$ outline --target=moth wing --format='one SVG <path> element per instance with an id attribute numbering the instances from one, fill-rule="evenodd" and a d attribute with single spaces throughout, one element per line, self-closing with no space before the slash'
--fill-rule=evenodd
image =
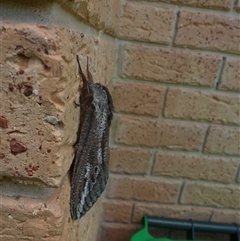
<path id="1" fill-rule="evenodd" d="M 98 136 L 94 127 L 97 123 L 94 112 L 89 111 L 83 121 L 81 131 L 81 135 L 77 147 L 78 151 L 75 156 L 73 176 L 71 192 L 71 200 L 70 202 L 71 212 L 73 219 L 78 219 L 82 217 L 94 204 L 98 198 L 104 190 L 108 179 L 108 158 L 109 154 L 108 143 L 109 127 L 107 127 L 104 134 L 101 138 Z"/>
<path id="2" fill-rule="evenodd" d="M 111 121 L 113 114 L 114 107 L 112 98 L 110 93 L 108 89 L 108 88 L 103 85 L 102 86 L 102 87 L 106 94 L 108 102 L 108 106 L 109 110 L 110 113 L 109 113 L 111 117 L 110 121 Z"/>
<path id="3" fill-rule="evenodd" d="M 74 160 L 74 166 L 72 183 L 71 192 L 71 197 L 70 204 L 71 212 L 73 219 L 77 219 L 84 215 L 83 209 L 85 204 L 85 199 L 88 194 L 88 188 L 90 180 L 90 173 L 93 165 L 92 161 L 94 161 L 91 156 L 94 156 L 94 130 L 90 127 L 94 125 L 90 121 L 91 118 L 93 118 L 93 113 L 88 113 L 83 120 L 81 128 L 80 137 L 76 146 L 76 152 Z"/>

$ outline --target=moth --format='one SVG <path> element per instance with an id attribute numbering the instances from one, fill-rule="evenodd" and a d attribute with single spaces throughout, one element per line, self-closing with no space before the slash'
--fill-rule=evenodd
<path id="1" fill-rule="evenodd" d="M 75 153 L 71 187 L 70 207 L 71 215 L 74 220 L 81 218 L 94 204 L 104 190 L 107 183 L 108 177 L 109 147 L 109 130 L 113 114 L 113 101 L 108 89 L 103 85 L 99 83 L 94 83 L 92 76 L 89 70 L 88 57 L 87 60 L 87 78 L 83 73 L 78 56 L 77 57 L 77 61 L 79 70 L 79 74 L 83 82 L 83 86 L 80 90 L 80 96 L 79 100 L 80 104 L 80 122 L 78 134 L 78 139 L 75 145 Z"/>

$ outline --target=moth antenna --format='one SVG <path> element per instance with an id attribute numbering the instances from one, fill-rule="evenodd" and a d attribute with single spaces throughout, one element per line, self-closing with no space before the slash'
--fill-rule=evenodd
<path id="1" fill-rule="evenodd" d="M 89 70 L 89 59 L 87 55 L 87 73 L 88 81 L 93 82 L 93 79 L 91 74 Z"/>
<path id="2" fill-rule="evenodd" d="M 84 84 L 88 82 L 87 81 L 86 77 L 83 72 L 80 64 L 80 60 L 78 54 L 77 57 L 77 61 L 79 69 L 79 74 L 81 77 Z"/>

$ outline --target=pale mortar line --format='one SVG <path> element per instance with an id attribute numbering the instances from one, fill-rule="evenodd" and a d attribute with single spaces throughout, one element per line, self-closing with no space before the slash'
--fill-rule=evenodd
<path id="1" fill-rule="evenodd" d="M 117 64 L 116 62 L 117 68 L 116 77 L 118 78 L 122 78 L 122 67 L 125 54 L 125 51 L 122 41 L 121 42 L 118 38 L 118 59 Z"/>
<path id="2" fill-rule="evenodd" d="M 161 118 L 157 116 L 153 116 L 140 114 L 136 114 L 124 112 L 115 112 L 115 117 L 119 117 L 122 116 L 126 117 L 135 118 L 139 119 L 140 118 L 143 120 L 147 120 L 156 121 L 160 120 L 163 121 L 167 121 L 172 122 L 170 123 L 176 122 L 184 124 L 190 124 L 194 125 L 195 124 L 205 126 L 210 124 L 216 126 L 226 127 L 231 128 L 239 128 L 239 125 L 235 124 L 230 124 L 218 122 L 213 122 L 205 120 L 199 121 L 201 120 L 193 120 L 181 118 L 171 118 L 167 117 Z"/>
<path id="3" fill-rule="evenodd" d="M 110 129 L 109 142 L 109 146 L 110 148 L 114 146 L 115 142 L 115 134 L 117 132 L 112 130 L 117 130 L 117 125 L 118 117 L 117 117 L 115 112 L 114 111 L 114 115 L 112 120 Z"/>
<path id="4" fill-rule="evenodd" d="M 154 175 L 148 176 L 140 174 L 133 174 L 115 173 L 111 172 L 111 175 L 112 177 L 121 178 L 127 177 L 131 179 L 143 180 L 156 181 L 169 181 L 173 182 L 178 183 L 183 179 L 181 177 L 177 177 L 163 176 L 152 176 Z M 189 179 L 189 181 L 193 181 L 194 182 L 200 180 L 198 179 Z M 208 181 L 204 181 L 208 183 L 210 182 Z M 213 182 L 211 181 L 210 181 L 211 183 Z M 201 181 L 203 181 L 202 179 Z"/>
<path id="5" fill-rule="evenodd" d="M 239 156 L 235 155 L 223 155 L 220 153 L 203 153 L 200 151 L 177 149 L 168 149 L 160 147 L 156 147 L 140 146 L 129 145 L 120 143 L 116 143 L 110 147 L 112 148 L 116 148 L 132 150 L 142 150 L 149 151 L 153 152 L 155 150 L 160 151 L 158 152 L 177 154 L 181 155 L 194 156 L 201 156 L 210 158 L 227 159 L 237 161 L 239 161 L 239 165 L 240 163 Z"/>
<path id="6" fill-rule="evenodd" d="M 214 86 L 210 86 L 192 85 L 181 83 L 170 83 L 158 81 L 141 79 L 136 79 L 128 77 L 128 78 L 119 77 L 119 78 L 115 80 L 117 84 L 118 83 L 123 83 L 134 84 L 150 86 L 157 87 L 171 88 L 190 89 L 194 90 L 199 91 L 209 92 L 218 94 L 226 94 L 233 95 L 233 96 L 237 94 L 239 95 L 239 91 L 226 90 L 220 89 L 215 90 Z"/>
<path id="7" fill-rule="evenodd" d="M 216 80 L 214 84 L 214 89 L 218 90 L 218 88 L 221 83 L 223 73 L 226 61 L 226 57 L 224 56 L 223 56 L 221 61 L 219 69 L 217 75 Z"/>
<path id="8" fill-rule="evenodd" d="M 180 12 L 178 8 L 175 10 L 175 21 L 173 25 L 172 34 L 171 32 L 172 38 L 170 43 L 170 47 L 173 47 L 174 46 L 175 38 L 177 34 L 178 25 L 178 21 Z"/>
<path id="9" fill-rule="evenodd" d="M 235 12 L 237 11 L 232 12 L 231 9 L 231 5 L 229 10 L 209 8 L 205 7 L 190 6 L 184 5 L 180 5 L 172 3 L 156 2 L 150 2 L 147 0 L 127 0 L 130 2 L 137 3 L 150 4 L 153 6 L 158 7 L 173 8 L 178 7 L 179 10 L 182 11 L 197 12 L 210 14 L 219 16 L 220 15 L 231 17 L 233 16 L 238 17 L 239 17 L 239 13 Z"/>
<path id="10" fill-rule="evenodd" d="M 191 208 L 189 209 L 195 208 L 198 210 L 210 210 L 223 211 L 238 212 L 238 209 L 229 207 L 215 206 L 207 205 L 202 206 L 198 204 L 187 204 L 189 203 L 184 204 L 180 204 L 165 202 L 159 202 L 151 200 L 151 201 L 140 200 L 130 199 L 112 198 L 110 199 L 112 200 L 121 201 L 119 200 L 133 201 L 139 204 L 150 206 L 152 205 L 163 206 L 173 207 L 186 208 Z M 117 222 L 112 222 L 112 224 L 120 224 Z M 137 226 L 137 222 L 132 224 L 136 224 Z M 125 225 L 127 224 L 122 224 Z"/>
<path id="11" fill-rule="evenodd" d="M 240 165 L 238 169 L 238 170 L 234 179 L 235 182 L 238 186 L 239 184 L 239 183 L 237 179 L 238 179 L 238 176 L 240 176 Z"/>
<path id="12" fill-rule="evenodd" d="M 189 209 L 195 208 L 199 210 L 203 210 L 201 209 L 208 210 L 214 210 L 212 209 L 219 211 L 230 211 L 237 212 L 238 210 L 239 209 L 229 207 L 225 207 L 207 206 L 202 206 L 195 204 L 180 204 L 180 205 L 177 203 L 166 203 L 154 201 L 149 202 L 149 201 L 142 200 L 128 199 L 114 198 L 112 198 L 108 200 L 125 201 L 134 201 L 140 204 L 150 206 L 154 205 L 163 206 L 168 206 L 169 208 L 173 207 L 186 208 L 191 208 Z M 136 224 L 138 223 L 133 223 Z"/>
<path id="13" fill-rule="evenodd" d="M 164 119 L 165 118 L 164 115 L 164 111 L 167 99 L 167 95 L 169 90 L 169 87 L 165 87 L 164 90 L 164 95 L 163 99 L 162 103 L 163 101 L 161 108 L 161 112 L 159 116 L 159 119 Z"/>
<path id="14" fill-rule="evenodd" d="M 210 179 L 209 180 L 205 179 L 201 179 L 198 177 L 194 178 L 186 177 L 167 176 L 159 175 L 147 177 L 139 174 L 132 174 L 128 175 L 119 173 L 111 173 L 111 175 L 113 175 L 118 178 L 127 177 L 131 178 L 129 179 L 139 180 L 156 181 L 160 181 L 171 183 L 176 183 L 183 184 L 187 182 L 190 183 L 197 183 L 201 185 L 213 186 L 225 188 L 234 187 L 235 189 L 235 187 L 239 189 L 239 183 L 231 182 L 226 182 L 218 181 Z"/>
<path id="15" fill-rule="evenodd" d="M 114 74 L 112 78 L 113 87 L 114 85 L 115 87 L 118 77 L 119 79 L 121 75 L 119 73 L 121 68 L 120 67 L 120 63 L 121 63 L 123 58 L 122 55 L 122 49 L 121 42 L 117 39 L 115 39 L 116 53 L 115 59 Z"/>
<path id="16" fill-rule="evenodd" d="M 132 204 L 132 200 L 116 199 L 118 198 L 115 199 L 111 198 L 109 198 L 103 201 L 105 201 L 112 202 L 117 201 L 121 203 L 125 203 Z"/>
<path id="17" fill-rule="evenodd" d="M 182 179 L 182 181 L 180 185 L 180 187 L 178 191 L 178 195 L 177 199 L 176 204 L 180 204 L 181 206 L 181 199 L 185 184 L 185 179 Z"/>
<path id="18" fill-rule="evenodd" d="M 190 52 L 198 54 L 201 54 L 203 57 L 204 55 L 217 56 L 222 57 L 223 55 L 227 57 L 232 57 L 239 58 L 239 53 L 234 53 L 226 52 L 218 50 L 214 50 L 198 48 L 181 47 L 175 46 L 165 45 L 167 44 L 156 42 L 150 42 L 138 41 L 133 39 L 129 40 L 118 38 L 123 44 L 124 45 L 128 45 L 139 46 L 143 48 L 149 47 L 151 48 L 155 48 L 171 50 L 175 50 L 181 52 Z"/>
<path id="19" fill-rule="evenodd" d="M 116 80 L 119 76 L 119 62 L 121 63 L 121 59 L 120 62 L 119 60 L 121 57 L 121 42 L 118 41 L 118 39 L 115 39 L 115 45 L 116 49 L 115 62 L 116 63 L 114 67 L 114 72 L 111 83 L 112 91 L 116 84 Z M 110 149 L 115 143 L 115 131 L 112 130 L 116 130 L 117 123 L 117 119 L 115 115 L 116 114 L 114 110 L 114 116 L 111 125 L 109 139 L 110 137 L 109 145 Z"/>
<path id="20" fill-rule="evenodd" d="M 149 168 L 147 174 L 148 177 L 151 177 L 152 176 L 153 168 L 155 163 L 155 159 L 156 153 L 158 149 L 159 148 L 153 148 L 152 152 L 151 155 L 152 153 L 151 159 L 149 164 Z"/>
<path id="21" fill-rule="evenodd" d="M 202 145 L 200 149 L 201 153 L 204 153 L 204 150 L 208 135 L 209 130 L 211 126 L 211 124 L 209 124 L 206 128 L 204 135 L 203 142 L 202 140 Z"/>
<path id="22" fill-rule="evenodd" d="M 121 143 L 118 143 L 113 146 L 110 147 L 113 148 L 123 149 L 136 150 L 141 150 L 154 151 L 155 148 L 156 150 L 157 148 L 158 152 L 162 152 L 176 154 L 181 154 L 191 156 L 189 155 L 195 156 L 199 156 L 211 158 L 226 159 L 232 160 L 239 161 L 239 156 L 237 155 L 229 155 L 218 153 L 201 153 L 200 151 L 188 150 L 178 149 L 180 150 L 174 149 L 166 149 L 161 147 L 157 147 L 139 146 L 129 145 Z"/>
<path id="23" fill-rule="evenodd" d="M 131 202 L 132 206 L 132 209 L 131 210 L 129 223 L 131 224 L 135 224 L 131 221 L 133 220 L 134 211 L 136 203 L 137 202 L 132 200 Z"/>
<path id="24" fill-rule="evenodd" d="M 189 183 L 198 183 L 202 185 L 209 186 L 213 187 L 214 186 L 226 188 L 232 187 L 236 187 L 239 188 L 239 183 L 231 182 L 223 182 L 218 180 L 218 181 L 210 179 L 209 180 L 203 179 L 199 179 L 199 177 L 194 178 L 184 177 L 170 176 L 156 175 L 148 176 L 140 174 L 133 174 L 115 173 L 111 172 L 111 177 L 119 179 L 126 178 L 143 181 L 141 180 L 152 181 L 157 181 L 161 182 L 161 181 L 165 182 L 174 183 L 179 183 L 179 184 L 184 182 L 184 183 L 188 182 Z"/>
<path id="25" fill-rule="evenodd" d="M 237 212 L 238 210 L 237 208 L 225 207 L 221 206 L 207 205 L 204 204 L 204 206 L 197 204 L 193 204 L 185 203 L 187 204 L 181 203 L 182 208 L 183 207 L 187 207 L 191 205 L 193 209 L 194 208 L 200 208 L 209 209 L 213 209 L 219 211 L 230 211 Z"/>
<path id="26" fill-rule="evenodd" d="M 210 223 L 214 214 L 214 211 L 212 207 L 212 211 L 209 217 L 208 223 L 209 221 Z"/>

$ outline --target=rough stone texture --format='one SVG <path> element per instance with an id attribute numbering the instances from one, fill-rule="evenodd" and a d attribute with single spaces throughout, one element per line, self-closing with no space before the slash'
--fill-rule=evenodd
<path id="1" fill-rule="evenodd" d="M 194 90 L 180 89 L 176 89 L 170 88 L 167 94 L 166 104 L 164 110 L 164 117 L 179 118 L 194 120 L 207 121 L 228 124 L 240 124 L 240 118 L 239 120 L 240 111 L 239 113 L 240 108 L 239 95 L 220 94 L 213 92 L 207 92 Z"/>
<path id="2" fill-rule="evenodd" d="M 178 177 L 194 179 L 198 180 L 200 179 L 210 181 L 216 181 L 226 183 L 230 183 L 234 181 L 237 172 L 240 165 L 240 161 L 237 159 L 233 159 L 217 157 L 197 155 L 181 154 L 177 153 L 161 152 L 156 152 L 155 162 L 152 174 L 156 176 L 161 176 Z"/>
<path id="3" fill-rule="evenodd" d="M 110 158 L 109 167 L 110 171 L 116 173 L 137 174 L 147 174 L 147 173 L 149 169 L 152 152 L 147 150 L 136 149 L 116 148 L 111 148 L 110 151 Z"/>
<path id="4" fill-rule="evenodd" d="M 104 223 L 102 226 L 101 237 L 100 241 L 125 241 L 130 240 L 133 234 L 137 232 L 140 228 L 139 226 L 133 225 L 115 224 L 108 223 Z"/>
<path id="5" fill-rule="evenodd" d="M 193 182 L 187 182 L 184 186 L 184 187 L 181 199 L 181 204 L 185 204 L 205 206 L 221 207 L 237 209 L 240 208 L 239 195 L 240 197 L 240 190 L 239 186 L 235 185 L 218 185 L 209 183 Z"/>
<path id="6" fill-rule="evenodd" d="M 149 1 L 158 2 L 162 2 L 169 3 L 173 4 L 190 6 L 195 7 L 207 8 L 214 9 L 229 10 L 231 6 L 232 2 L 232 0 L 151 0 Z"/>
<path id="7" fill-rule="evenodd" d="M 239 224 L 240 224 L 240 211 L 234 210 L 236 211 L 228 210 L 217 210 L 215 209 L 211 217 L 211 222 L 220 222 L 234 224 L 232 223 Z"/>
<path id="8" fill-rule="evenodd" d="M 214 14 L 208 14 L 196 12 L 181 11 L 179 17 L 176 36 L 174 43 L 175 45 L 184 47 L 195 48 L 207 49 L 221 51 L 225 52 L 240 53 L 240 44 L 239 46 L 240 38 L 240 20 L 237 18 L 232 18 L 218 15 Z"/>
<path id="9" fill-rule="evenodd" d="M 117 177 L 111 176 L 109 183 L 110 183 L 107 195 L 110 198 L 116 198 L 130 200 L 152 201 L 166 203 L 175 203 L 177 196 L 180 182 L 173 180 L 159 180 L 144 178 L 121 177 Z"/>
<path id="10" fill-rule="evenodd" d="M 107 200 L 102 203 L 102 210 L 103 208 L 102 215 L 102 219 L 105 221 L 110 222 L 129 223 L 131 217 L 132 211 L 132 203 L 128 202 L 118 201 L 111 201 Z"/>
<path id="11" fill-rule="evenodd" d="M 239 128 L 229 127 L 215 126 L 211 126 L 207 134 L 207 137 L 204 149 L 204 152 L 208 153 L 212 153 L 224 155 L 233 155 L 240 156 L 240 132 Z"/>
<path id="12" fill-rule="evenodd" d="M 60 3 L 68 8 L 76 14 L 82 19 L 86 21 L 92 25 L 96 28 L 100 30 L 108 29 L 112 29 L 114 28 L 113 24 L 119 19 L 120 1 L 116 0 L 113 0 L 109 2 L 108 0 L 100 0 L 102 1 L 96 0 L 92 1 L 82 0 L 56 0 Z"/>
<path id="13" fill-rule="evenodd" d="M 116 129 L 115 140 L 118 143 L 129 145 L 137 146 L 160 147 L 168 149 L 198 150 L 200 150 L 202 143 L 205 130 L 205 126 L 196 124 L 189 124 L 170 121 L 165 121 L 149 119 L 141 119 L 124 117 L 120 117 L 118 120 Z"/>
<path id="14" fill-rule="evenodd" d="M 122 76 L 125 77 L 161 82 L 193 85 L 208 86 L 213 86 L 215 81 L 220 64 L 221 58 L 216 56 L 197 53 L 195 53 L 188 51 L 172 50 L 153 47 L 146 47 L 130 45 L 125 45 L 124 52 L 124 57 L 122 67 Z"/>
<path id="15" fill-rule="evenodd" d="M 240 91 L 240 79 L 239 81 L 240 74 L 240 59 L 238 58 L 227 58 L 224 69 L 220 85 L 219 85 L 218 89 L 229 90 L 236 91 Z"/>
<path id="16" fill-rule="evenodd" d="M 137 203 L 134 206 L 132 221 L 132 222 L 137 223 L 135 222 L 139 223 L 142 221 L 142 217 L 146 214 L 150 216 L 162 217 L 167 218 L 185 219 L 186 220 L 191 219 L 201 221 L 207 221 L 209 220 L 212 213 L 212 210 L 208 209 L 192 207 L 185 207 L 178 205 L 164 205 L 145 203 L 147 204 Z"/>
<path id="17" fill-rule="evenodd" d="M 98 226 L 94 225 L 100 216 L 100 209 L 99 205 L 102 201 L 98 201 L 95 205 L 86 215 L 86 216 L 79 221 L 75 222 L 71 220 L 69 209 L 70 187 L 69 177 L 65 177 L 61 186 L 48 198 L 40 199 L 18 197 L 12 198 L 14 197 L 0 196 L 0 202 L 1 208 L 0 213 L 1 217 L 0 222 L 0 239 L 5 241 L 20 240 L 18 241 L 29 240 L 44 240 L 49 241 L 82 240 L 83 237 L 87 240 L 96 240 L 98 231 Z M 91 226 L 91 230 L 85 228 Z"/>
<path id="18" fill-rule="evenodd" d="M 159 116 L 161 110 L 164 94 L 164 89 L 161 87 L 157 87 L 148 85 L 126 84 L 117 84 L 114 88 L 113 92 L 113 96 L 114 106 L 116 112 L 124 112 L 136 114 L 139 114 L 155 116 Z"/>
<path id="19" fill-rule="evenodd" d="M 175 13 L 174 9 L 158 7 L 153 5 L 148 4 L 136 3 L 125 3 L 122 7 L 122 13 L 120 19 L 118 34 L 119 38 L 129 39 L 133 39 L 138 41 L 142 41 L 164 43 L 170 43 L 172 36 L 172 30 L 174 26 L 175 17 Z"/>
<path id="20" fill-rule="evenodd" d="M 93 78 L 102 83 L 109 85 L 114 70 L 115 48 L 113 43 L 101 40 L 96 37 L 82 37 L 81 33 L 61 28 L 26 24 L 9 24 L 3 23 L 1 30 L 1 58 L 0 56 L 2 81 L 1 96 L 5 101 L 0 103 L 1 115 L 7 119 L 8 128 L 2 129 L 0 152 L 5 157 L 1 160 L 4 164 L 1 169 L 0 175 L 18 179 L 26 178 L 29 182 L 54 186 L 58 186 L 71 165 L 73 157 L 73 145 L 76 140 L 79 115 L 79 108 L 75 107 L 74 100 L 78 101 L 80 79 L 77 72 L 76 54 L 83 54 L 84 58 L 83 65 L 85 66 L 86 60 L 85 56 L 91 54 L 90 63 L 90 69 L 93 74 Z M 26 147 L 26 151 L 17 154 L 10 151 L 12 139 Z M 50 124 L 45 119 L 47 115 L 55 116 L 60 121 L 55 125 Z"/>

